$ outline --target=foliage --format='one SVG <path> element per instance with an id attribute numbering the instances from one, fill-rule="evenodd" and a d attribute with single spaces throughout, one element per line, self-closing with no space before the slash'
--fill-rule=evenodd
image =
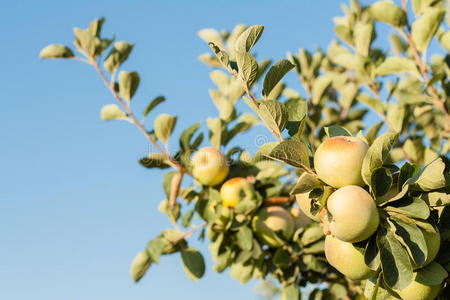
<path id="1" fill-rule="evenodd" d="M 404 0 L 401 7 L 390 1 L 379 1 L 366 7 L 353 0 L 349 6 L 343 6 L 345 15 L 335 18 L 337 40 L 332 41 L 326 52 L 320 49 L 313 53 L 303 48 L 272 64 L 270 60 L 257 60 L 253 51 L 265 27 L 238 25 L 231 32 L 202 29 L 198 35 L 209 44 L 212 52 L 200 55 L 199 60 L 212 68 L 210 78 L 218 88 L 208 91 L 218 110 L 218 116 L 207 119 L 209 144 L 218 149 L 226 150 L 230 168 L 229 178 L 242 176 L 254 184 L 256 201 L 244 201 L 234 208 L 223 206 L 219 193 L 220 186 L 182 185 L 183 176 L 192 176 L 190 155 L 205 143 L 200 124 L 195 124 L 183 131 L 179 138 L 179 148 L 169 155 L 169 143 L 178 118 L 165 113 L 155 117 L 153 128 L 148 130 L 145 120 L 166 98 L 158 96 L 147 105 L 141 122 L 131 109 L 133 97 L 140 83 L 139 73 L 124 71 L 122 65 L 133 51 L 133 44 L 101 37 L 102 19 L 94 20 L 87 29 L 74 29 L 76 50 L 82 55 L 76 57 L 70 48 L 57 44 L 42 49 L 40 57 L 79 60 L 94 67 L 118 103 L 105 105 L 101 111 L 102 120 L 125 120 L 135 125 L 159 151 L 141 159 L 139 163 L 148 168 L 173 168 L 163 176 L 163 188 L 167 197 L 158 207 L 174 223 L 174 229 L 167 229 L 149 242 L 132 263 L 131 274 L 137 282 L 161 256 L 179 253 L 186 274 L 193 280 L 201 278 L 206 270 L 202 254 L 190 246 L 188 237 L 200 230 L 199 238 L 209 240 L 209 249 L 217 272 L 229 271 L 231 276 L 243 283 L 253 278 L 273 278 L 280 282 L 282 299 L 300 299 L 300 288 L 309 283 L 323 283 L 328 287 L 314 290 L 309 299 L 384 299 L 412 283 L 415 270 L 434 285 L 441 284 L 443 293 L 449 293 L 450 189 L 450 103 L 450 55 L 436 53 L 428 60 L 427 50 L 433 39 L 449 50 L 450 33 L 446 30 L 444 1 L 414 0 L 410 14 Z M 326 199 L 334 189 L 321 181 L 316 175 L 312 161 L 315 150 L 326 137 L 356 135 L 370 145 L 364 160 L 361 174 L 369 192 L 376 201 L 381 220 L 378 229 L 370 238 L 355 245 L 364 255 L 366 265 L 379 274 L 369 280 L 351 281 L 328 264 L 324 255 L 324 239 L 328 228 L 321 222 L 308 222 L 298 227 L 290 240 L 280 240 L 281 247 L 271 248 L 260 240 L 250 224 L 260 205 L 280 205 L 288 209 L 292 207 L 295 193 L 309 193 L 313 216 L 326 207 Z M 232 143 L 234 136 L 250 130 L 260 118 L 276 139 L 263 145 L 254 156 Z M 440 234 L 441 249 L 431 265 L 424 266 L 429 251 L 424 232 Z M 374 42 L 380 22 L 392 29 L 390 49 L 376 48 Z M 287 88 L 281 79 L 292 70 L 297 73 L 303 89 L 299 91 Z M 235 106 L 238 101 L 245 101 L 256 115 L 237 111 Z M 382 121 L 367 128 L 364 119 L 369 114 L 377 115 Z M 204 220 L 201 225 L 193 226 L 193 220 Z M 102 68 L 110 73 L 109 81 Z M 178 225 L 188 229 L 184 233 Z M 98 64 L 103 58 L 103 68 Z"/>

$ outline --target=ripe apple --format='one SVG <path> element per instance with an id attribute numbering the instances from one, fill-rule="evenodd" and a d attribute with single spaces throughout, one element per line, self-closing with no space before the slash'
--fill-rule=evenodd
<path id="1" fill-rule="evenodd" d="M 236 207 L 240 201 L 247 197 L 253 197 L 255 192 L 253 185 L 244 178 L 240 177 L 236 177 L 228 180 L 221 186 L 220 192 L 220 196 L 222 200 L 222 205 L 229 207 Z"/>
<path id="2" fill-rule="evenodd" d="M 194 178 L 202 184 L 209 186 L 214 186 L 220 183 L 225 179 L 229 172 L 229 168 L 227 164 L 226 159 L 222 153 L 216 149 L 212 147 L 206 147 L 199 150 L 193 155 L 191 165 L 192 163 L 192 173 Z"/>
<path id="3" fill-rule="evenodd" d="M 258 238 L 263 242 L 273 248 L 281 247 L 285 241 L 289 241 L 294 233 L 295 223 L 293 218 L 288 210 L 280 206 L 271 206 L 267 207 L 261 208 L 252 220 L 252 227 Z"/>
<path id="4" fill-rule="evenodd" d="M 325 244 L 324 249 L 326 258 L 331 265 L 348 278 L 354 280 L 360 280 L 367 279 L 376 275 L 378 273 L 370 269 L 364 262 L 364 254 L 355 248 L 352 243 L 342 241 L 331 235 L 327 235 L 325 239 Z"/>
<path id="5" fill-rule="evenodd" d="M 311 219 L 317 222 L 320 222 L 320 218 L 321 220 L 319 213 L 316 215 L 315 216 L 311 214 L 310 210 L 311 206 L 311 199 L 309 199 L 309 192 L 307 193 L 298 194 L 294 197 L 296 197 L 296 201 L 303 212 L 305 214 Z"/>
<path id="6" fill-rule="evenodd" d="M 302 210 L 295 206 L 293 206 L 292 208 L 291 206 L 290 212 L 293 218 L 294 218 L 295 230 L 299 228 L 303 227 L 312 222 L 312 221 Z"/>
<path id="7" fill-rule="evenodd" d="M 331 216 L 329 223 L 329 230 L 335 237 L 343 241 L 352 243 L 361 241 L 367 239 L 377 230 L 379 223 L 379 215 L 375 202 L 369 193 L 361 187 L 353 185 L 349 185 L 341 188 L 331 194 L 327 201 L 327 209 Z"/>
<path id="8" fill-rule="evenodd" d="M 431 286 L 425 284 L 417 281 L 418 272 L 414 272 L 414 278 L 411 284 L 405 288 L 401 290 L 393 290 L 404 300 L 431 300 L 435 298 L 439 293 L 441 286 L 440 284 Z"/>
<path id="9" fill-rule="evenodd" d="M 314 155 L 314 166 L 318 176 L 324 182 L 333 187 L 338 188 L 349 185 L 355 185 L 364 186 L 364 182 L 361 175 L 362 163 L 369 147 L 363 140 L 356 137 L 344 136 L 337 136 L 335 137 L 329 138 L 320 145 Z"/>

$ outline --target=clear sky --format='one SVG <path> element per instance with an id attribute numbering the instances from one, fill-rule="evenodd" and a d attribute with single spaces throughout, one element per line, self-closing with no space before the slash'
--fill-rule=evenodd
<path id="1" fill-rule="evenodd" d="M 340 14 L 341 1 L 331 0 L 228 1 L 221 3 L 213 1 L 43 1 L 3 1 L 0 5 L 1 45 L 0 50 L 2 114 L 0 121 L 0 299 L 68 300 L 115 299 L 256 299 L 254 292 L 255 281 L 244 286 L 229 277 L 228 272 L 216 275 L 206 245 L 195 243 L 207 258 L 207 271 L 203 279 L 194 283 L 185 276 L 178 255 L 164 257 L 160 265 L 152 267 L 140 284 L 134 284 L 129 276 L 129 265 L 136 253 L 144 248 L 148 241 L 170 225 L 165 215 L 157 211 L 158 204 L 164 197 L 161 186 L 163 172 L 144 169 L 136 161 L 148 152 L 148 143 L 137 129 L 125 122 L 101 122 L 99 115 L 101 106 L 115 102 L 92 69 L 78 62 L 39 60 L 39 50 L 50 43 L 72 44 L 72 27 L 85 27 L 96 17 L 106 16 L 104 33 L 136 44 L 133 54 L 123 67 L 129 71 L 138 70 L 141 76 L 141 84 L 134 100 L 137 113 L 155 96 L 164 95 L 169 100 L 156 110 L 179 116 L 178 128 L 173 137 L 178 137 L 180 129 L 218 113 L 207 93 L 213 85 L 209 78 L 209 69 L 196 59 L 199 54 L 209 51 L 207 45 L 197 37 L 197 31 L 207 27 L 232 29 L 238 23 L 266 25 L 264 35 L 256 47 L 260 58 L 283 59 L 287 51 L 297 51 L 301 46 L 312 50 L 316 45 L 325 49 L 333 35 L 332 17 Z M 256 151 L 252 138 L 264 129 L 258 128 L 238 142 Z M 296 75 L 292 72 L 286 77 L 290 88 L 300 89 Z M 249 110 L 244 106 L 239 106 L 241 110 Z"/>

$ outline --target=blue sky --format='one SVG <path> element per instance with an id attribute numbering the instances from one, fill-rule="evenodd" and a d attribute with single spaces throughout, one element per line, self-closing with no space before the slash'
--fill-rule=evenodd
<path id="1" fill-rule="evenodd" d="M 174 138 L 182 128 L 218 114 L 207 92 L 213 85 L 209 78 L 209 69 L 196 59 L 199 54 L 210 50 L 195 32 L 207 27 L 232 29 L 237 23 L 266 25 L 264 35 L 256 47 L 259 57 L 278 59 L 285 57 L 286 51 L 297 51 L 301 46 L 312 50 L 316 45 L 325 49 L 333 35 L 332 17 L 340 14 L 340 1 L 330 0 L 306 1 L 228 1 L 226 5 L 216 5 L 209 1 L 48 1 L 7 1 L 0 5 L 0 24 L 2 29 L 0 53 L 2 70 L 0 74 L 3 113 L 1 118 L 0 179 L 0 299 L 69 300 L 120 299 L 256 299 L 253 282 L 243 286 L 226 273 L 216 274 L 205 245 L 194 242 L 207 258 L 207 272 L 201 281 L 193 283 L 183 273 L 178 255 L 163 258 L 160 266 L 154 266 L 139 284 L 134 284 L 129 276 L 129 265 L 136 253 L 145 247 L 148 241 L 171 224 L 156 208 L 164 197 L 161 186 L 163 172 L 144 169 L 136 161 L 146 154 L 149 146 L 139 131 L 126 122 L 102 122 L 98 114 L 102 105 L 115 103 L 93 69 L 76 61 L 47 61 L 38 59 L 39 50 L 50 43 L 72 44 L 72 27 L 86 27 L 93 18 L 105 16 L 104 35 L 136 43 L 133 53 L 124 66 L 127 71 L 138 70 L 141 76 L 141 84 L 134 100 L 135 111 L 139 113 L 149 100 L 158 95 L 165 95 L 168 101 L 159 107 L 157 111 L 180 116 Z M 253 136 L 267 132 L 261 127 L 237 141 L 255 151 Z M 296 74 L 286 76 L 289 87 L 300 90 Z M 244 106 L 238 106 L 242 110 L 249 110 Z"/>

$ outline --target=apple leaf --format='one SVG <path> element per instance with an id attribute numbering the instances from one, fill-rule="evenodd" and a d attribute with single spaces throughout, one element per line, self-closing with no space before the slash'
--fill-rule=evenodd
<path id="1" fill-rule="evenodd" d="M 105 121 L 111 120 L 126 119 L 126 115 L 117 105 L 113 104 L 110 104 L 103 106 L 101 110 L 101 119 Z"/>
<path id="2" fill-rule="evenodd" d="M 419 52 L 423 52 L 428 46 L 432 38 L 438 30 L 440 25 L 444 18 L 445 14 L 445 10 L 441 8 L 433 7 L 425 10 L 422 16 L 413 23 L 411 27 L 412 28 L 411 32 L 412 40 L 416 47 Z"/>
<path id="3" fill-rule="evenodd" d="M 163 96 L 157 96 L 159 97 L 155 97 L 151 102 L 144 110 L 143 114 L 145 118 L 156 106 L 157 106 L 161 103 L 165 101 L 165 97 Z"/>
<path id="4" fill-rule="evenodd" d="M 136 282 L 138 282 L 145 274 L 148 269 L 152 263 L 152 260 L 149 255 L 147 251 L 140 251 L 133 260 L 131 264 L 130 272 L 132 279 Z"/>
<path id="5" fill-rule="evenodd" d="M 438 285 L 442 283 L 447 277 L 448 275 L 447 271 L 438 263 L 434 261 L 425 267 L 419 270 L 417 276 L 415 280 L 420 283 L 425 285 L 432 286 Z"/>
<path id="6" fill-rule="evenodd" d="M 253 25 L 248 28 L 243 32 L 240 34 L 235 43 L 235 48 L 236 52 L 249 52 L 253 46 L 254 46 L 261 36 L 263 32 L 264 28 L 264 26 L 260 25 Z"/>
<path id="7" fill-rule="evenodd" d="M 111 72 L 115 71 L 121 64 L 125 62 L 132 50 L 135 44 L 131 44 L 123 41 L 118 41 L 120 42 L 116 42 L 108 55 L 105 59 L 104 61 L 104 65 L 105 69 Z"/>
<path id="8" fill-rule="evenodd" d="M 445 164 L 442 160 L 442 158 L 437 158 L 429 164 L 423 168 L 416 174 L 408 179 L 404 184 L 408 184 L 411 185 L 411 189 L 426 191 L 429 191 L 445 187 L 446 183 L 444 174 Z"/>
<path id="9" fill-rule="evenodd" d="M 154 124 L 154 131 L 156 138 L 162 142 L 166 147 L 167 149 L 168 145 L 168 141 L 173 131 L 177 121 L 177 117 L 172 116 L 167 114 L 161 114 L 155 119 Z"/>
<path id="10" fill-rule="evenodd" d="M 412 198 L 405 198 L 398 201 L 392 202 L 384 209 L 388 212 L 393 212 L 398 213 L 415 218 L 423 219 L 424 220 L 428 218 L 430 214 L 430 210 L 427 204 L 421 199 L 417 197 Z"/>
<path id="11" fill-rule="evenodd" d="M 388 0 L 378 1 L 371 5 L 368 9 L 371 16 L 377 20 L 392 25 L 396 27 L 400 27 L 406 24 L 407 20 L 406 13 L 399 7 L 390 1 Z"/>
<path id="12" fill-rule="evenodd" d="M 334 125 L 331 126 L 325 127 L 324 128 L 325 132 L 328 137 L 343 136 L 352 136 L 352 135 L 346 128 Z"/>
<path id="13" fill-rule="evenodd" d="M 267 156 L 268 157 L 284 162 L 292 166 L 302 168 L 309 167 L 309 160 L 308 149 L 305 144 L 299 141 L 290 139 L 282 142 L 275 146 L 272 150 Z"/>
<path id="14" fill-rule="evenodd" d="M 285 59 L 281 59 L 272 66 L 269 70 L 264 79 L 263 86 L 263 96 L 267 97 L 280 80 L 285 76 L 285 74 L 289 72 L 294 66 L 289 60 Z"/>
<path id="15" fill-rule="evenodd" d="M 205 270 L 205 266 L 204 259 L 201 253 L 195 249 L 190 247 L 181 251 L 181 255 L 183 266 L 185 272 L 191 280 L 196 281 L 201 278 L 204 274 Z"/>
<path id="16" fill-rule="evenodd" d="M 131 72 L 121 71 L 118 78 L 119 80 L 119 93 L 128 103 L 134 95 L 138 87 L 140 82 L 140 78 L 138 73 L 136 72 Z"/>
<path id="17" fill-rule="evenodd" d="M 42 58 L 54 58 L 52 59 L 59 58 L 71 58 L 75 57 L 71 49 L 63 45 L 57 44 L 51 44 L 53 45 L 49 45 L 41 50 L 39 57 Z"/>

